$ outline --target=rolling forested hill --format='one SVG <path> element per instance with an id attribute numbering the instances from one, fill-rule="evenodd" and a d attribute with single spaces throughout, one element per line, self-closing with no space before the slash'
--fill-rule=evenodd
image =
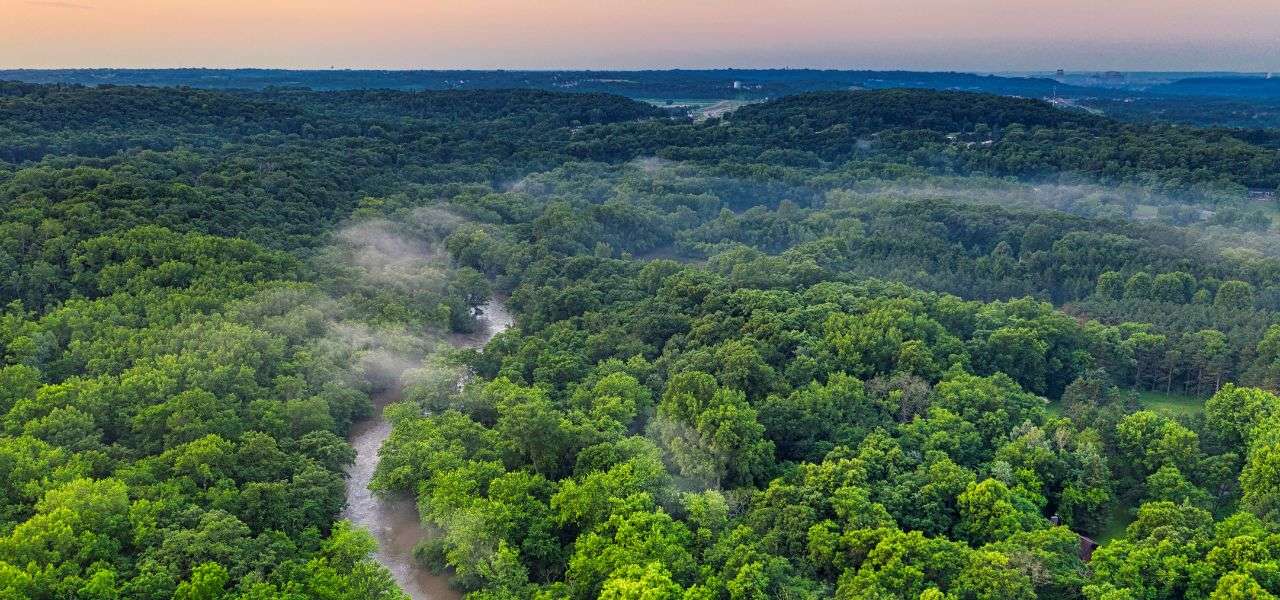
<path id="1" fill-rule="evenodd" d="M 500 70 L 379 70 L 191 69 L 63 69 L 41 70 L 0 70 L 0 80 L 17 80 L 44 84 L 188 86 L 209 89 L 232 89 L 302 88 L 326 91 L 361 89 L 389 89 L 405 91 L 446 90 L 540 89 L 549 91 L 610 93 L 634 98 L 666 99 L 717 99 L 729 97 L 760 99 L 812 91 L 889 88 L 960 89 L 992 93 L 1045 96 L 1055 89 L 1107 96 L 1120 96 L 1115 91 L 1065 85 L 1050 79 L 1038 77 L 1005 77 L 954 72 L 856 71 L 801 69 L 743 69 L 614 71 Z"/>
<path id="2" fill-rule="evenodd" d="M 956 92 L 901 89 L 800 94 L 700 122 L 618 96 L 533 91 L 242 91 L 0 83 L 0 598 L 400 598 L 366 534 L 340 519 L 350 426 L 371 414 L 370 396 L 413 368 L 373 485 L 382 495 L 413 494 L 434 535 L 417 552 L 472 598 L 1265 598 L 1280 591 L 1280 272 L 1274 220 L 1280 156 L 1267 133 L 1117 121 L 1032 100 Z M 495 293 L 507 299 L 518 324 L 480 351 L 451 350 L 442 341 L 475 328 L 478 309 Z"/>

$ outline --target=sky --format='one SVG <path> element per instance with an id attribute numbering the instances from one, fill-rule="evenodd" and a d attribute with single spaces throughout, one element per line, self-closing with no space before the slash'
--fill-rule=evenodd
<path id="1" fill-rule="evenodd" d="M 1280 0 L 793 0 L 48 0 L 0 0 L 0 68 L 140 67 L 421 68 L 593 69 L 759 67 L 1000 71 L 1031 70 L 1201 70 L 1280 71 Z"/>

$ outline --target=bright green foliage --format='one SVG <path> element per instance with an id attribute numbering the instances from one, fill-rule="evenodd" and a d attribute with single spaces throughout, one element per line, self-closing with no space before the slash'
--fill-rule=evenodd
<path id="1" fill-rule="evenodd" d="M 1204 403 L 1206 424 L 1226 448 L 1237 448 L 1253 437 L 1254 429 L 1269 417 L 1280 413 L 1280 399 L 1274 394 L 1260 389 L 1244 388 L 1229 384 Z"/>
<path id="2" fill-rule="evenodd" d="M 629 565 L 606 581 L 598 597 L 602 600 L 678 600 L 684 596 L 682 588 L 672 580 L 668 572 L 657 561 L 644 567 L 636 564 Z"/>
<path id="3" fill-rule="evenodd" d="M 690 372 L 673 377 L 658 408 L 654 429 L 680 474 L 716 488 L 726 485 L 734 488 L 763 478 L 773 453 L 773 444 L 763 438 L 764 428 L 757 420 L 755 410 L 748 405 L 742 392 L 718 387 L 714 378 L 704 373 Z"/>
<path id="4" fill-rule="evenodd" d="M 1021 390 L 1018 385 L 1002 374 L 984 378 L 962 373 L 954 373 L 939 383 L 935 389 L 934 405 L 949 410 L 971 423 L 977 428 L 984 443 L 989 446 L 1006 438 L 1012 429 L 1026 421 L 1037 422 L 1043 419 L 1044 400 Z"/>
<path id="5" fill-rule="evenodd" d="M 959 519 L 955 527 L 957 537 L 968 540 L 974 547 L 1009 537 L 1021 530 L 1021 520 L 1011 500 L 1008 488 L 1000 481 L 989 479 L 969 486 L 957 499 Z"/>
<path id="6" fill-rule="evenodd" d="M 1145 498 L 1149 501 L 1168 501 L 1178 504 L 1208 508 L 1211 504 L 1209 494 L 1191 482 L 1181 473 L 1176 466 L 1166 464 L 1150 475 L 1145 482 Z"/>
<path id="7" fill-rule="evenodd" d="M 1249 575 L 1245 573 L 1234 572 L 1222 577 L 1219 581 L 1211 596 L 1211 600 L 1235 600 L 1239 599 L 1262 600 L 1268 600 L 1275 597 Z"/>
<path id="8" fill-rule="evenodd" d="M 224 568 L 216 563 L 206 563 L 194 568 L 190 579 L 179 584 L 174 594 L 174 600 L 215 600 L 224 597 L 224 589 L 229 578 L 228 574 Z"/>
<path id="9" fill-rule="evenodd" d="M 1280 420 L 1273 417 L 1259 422 L 1255 426 L 1259 432 L 1250 443 L 1246 463 L 1240 475 L 1240 484 L 1243 494 L 1241 501 L 1243 507 L 1268 520 L 1280 519 L 1280 428 Z"/>
<path id="10" fill-rule="evenodd" d="M 1193 472 L 1200 459 L 1198 436 L 1177 422 L 1149 411 L 1140 411 L 1125 417 L 1116 427 L 1116 441 L 1118 449 L 1129 461 L 1128 466 L 1144 473 L 1152 473 L 1165 466 L 1172 466 L 1184 472 Z"/>
<path id="11" fill-rule="evenodd" d="M 629 565 L 659 565 L 676 582 L 689 582 L 694 574 L 692 556 L 688 553 L 689 531 L 662 511 L 645 510 L 643 498 L 633 497 L 629 504 L 640 510 L 615 515 L 582 538 L 570 560 L 566 576 L 575 598 L 595 598 L 606 581 L 615 577 Z"/>

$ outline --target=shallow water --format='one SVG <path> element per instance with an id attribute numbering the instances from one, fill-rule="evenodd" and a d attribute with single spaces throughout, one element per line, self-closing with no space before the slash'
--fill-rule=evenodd
<path id="1" fill-rule="evenodd" d="M 393 387 L 373 398 L 375 416 L 353 426 L 348 440 L 357 452 L 354 465 L 349 469 L 346 488 L 347 506 L 342 516 L 372 533 L 379 544 L 375 558 L 389 570 L 400 587 L 414 600 L 452 600 L 461 598 L 461 594 L 449 587 L 447 574 L 436 575 L 419 565 L 413 558 L 413 548 L 430 533 L 421 523 L 414 499 L 410 497 L 383 499 L 377 497 L 368 489 L 378 461 L 378 451 L 391 432 L 391 424 L 382 417 L 383 408 L 400 399 L 401 390 Z M 449 341 L 457 347 L 480 347 L 512 324 L 512 318 L 501 300 L 495 299 L 483 306 L 482 329 L 474 334 L 452 336 Z"/>

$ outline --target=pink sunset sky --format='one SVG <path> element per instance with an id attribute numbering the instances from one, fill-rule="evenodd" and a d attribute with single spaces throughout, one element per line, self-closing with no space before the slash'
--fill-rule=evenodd
<path id="1" fill-rule="evenodd" d="M 1134 70 L 1280 70 L 1280 0 L 845 0 L 681 0 L 480 0 L 395 2 L 383 0 L 0 0 L 0 68 L 235 66 L 302 68 L 533 68 L 798 67 L 990 70 L 1099 69 Z"/>

